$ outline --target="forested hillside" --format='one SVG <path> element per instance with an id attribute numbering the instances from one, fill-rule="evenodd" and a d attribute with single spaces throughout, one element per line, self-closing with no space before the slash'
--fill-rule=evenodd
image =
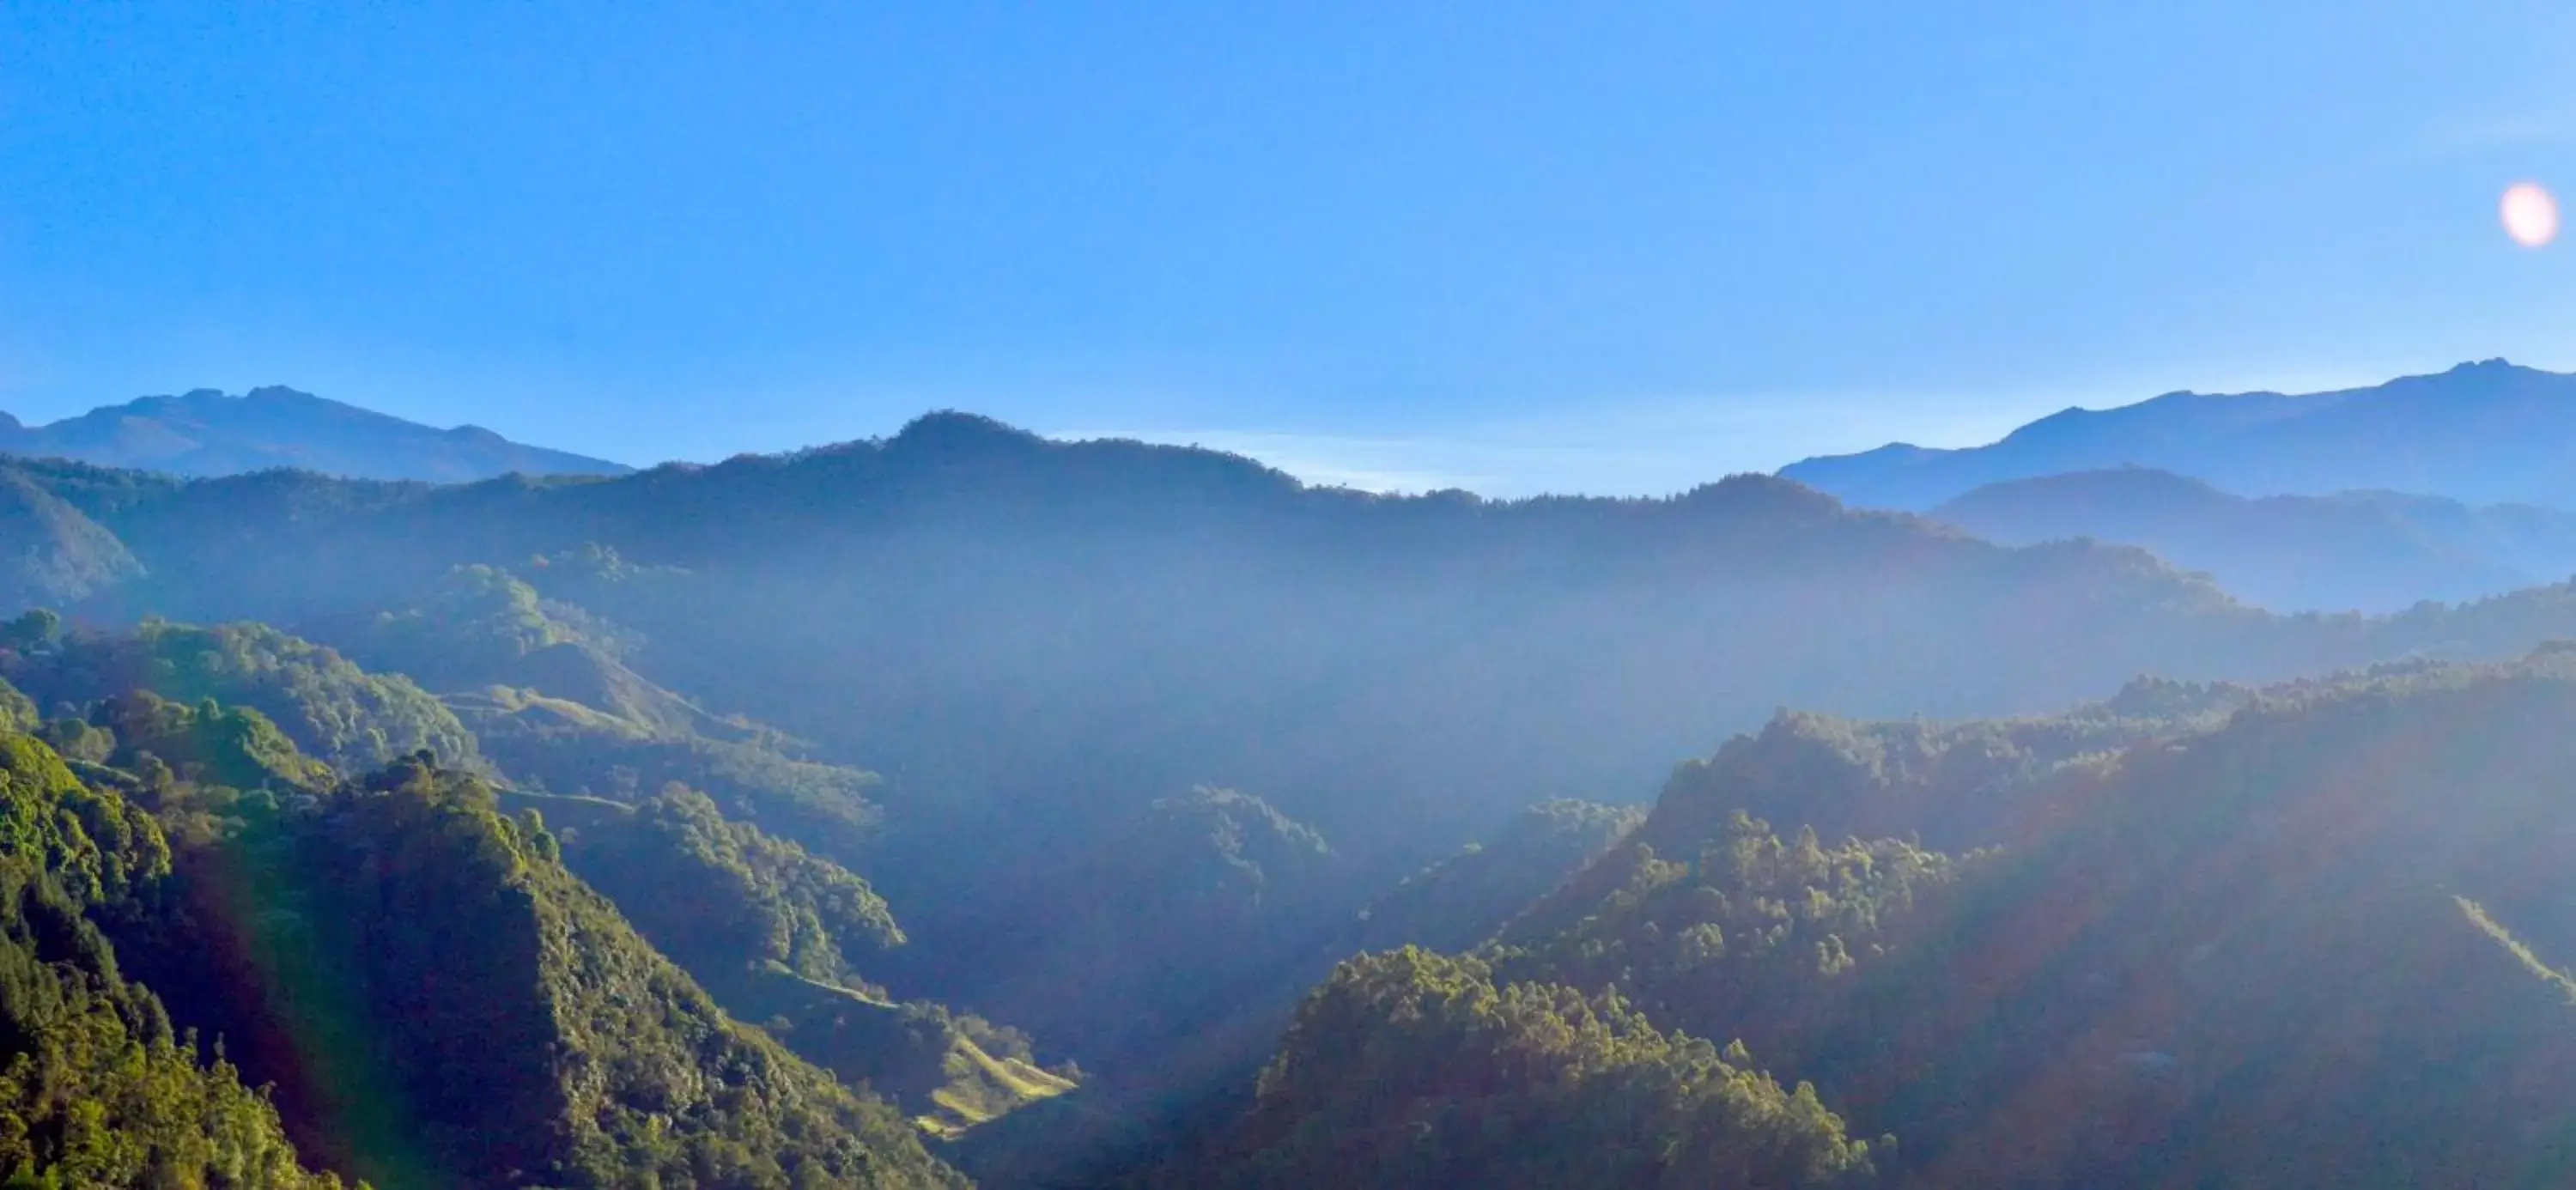
<path id="1" fill-rule="evenodd" d="M 626 1186 L 684 1179 L 708 1186 L 939 1186 L 956 1180 L 924 1152 L 904 1119 L 734 1022 L 681 970 L 646 946 L 605 899 L 566 873 L 541 826 L 501 815 L 481 782 L 414 759 L 306 804 L 246 815 L 238 836 L 187 866 L 190 917 L 156 934 L 152 964 L 181 986 L 189 937 L 225 938 L 251 978 L 210 988 L 236 993 L 190 1001 L 206 1029 L 219 1027 L 244 1065 L 279 1082 L 281 1095 L 313 1146 L 383 1185 Z"/>
<path id="2" fill-rule="evenodd" d="M 1173 1185 L 1289 1188 L 1314 1185 L 1652 1188 L 1679 1185 L 1791 1187 L 1867 1186 L 1876 1182 L 1869 1144 L 1848 1139 L 1842 1122 L 1803 1085 L 1791 1091 L 1697 1038 L 1666 1036 L 1612 995 L 1593 999 L 1570 987 L 1527 982 L 1496 985 L 1484 963 L 1409 949 L 1348 962 L 1302 1006 L 1278 1056 L 1261 1077 L 1258 1104 L 1211 1167 L 1172 1181 Z"/>
<path id="3" fill-rule="evenodd" d="M 234 623 L 205 628 L 149 619 L 128 635 L 79 634 L 36 641 L 41 648 L 16 651 L 0 661 L 0 671 L 42 706 L 78 706 L 139 690 L 189 704 L 206 699 L 257 710 L 281 727 L 306 752 L 346 772 L 365 771 L 425 750 L 467 767 L 477 762 L 476 742 L 445 706 L 402 675 L 365 672 L 333 651 L 258 623 Z"/>
<path id="4" fill-rule="evenodd" d="M 2568 1090 L 2576 1083 L 2568 877 L 2556 851 L 2572 825 L 2565 781 L 2576 720 L 2576 654 L 2554 648 L 2496 668 L 2415 666 L 2250 692 L 2163 691 L 2164 725 L 2105 736 L 2106 712 L 1946 729 L 1788 719 L 1677 775 L 1643 829 L 1458 961 L 1409 951 L 1353 961 L 1310 996 L 1246 1114 L 1158 1176 L 1184 1184 L 1287 1184 L 1284 1171 L 1353 1171 L 1356 1185 L 1403 1185 L 1495 1167 L 1573 1170 L 1559 1184 L 1635 1184 L 1638 1146 L 1594 1137 L 1556 1066 L 1519 1060 L 1492 1070 L 1487 1043 L 1444 1051 L 1419 1033 L 1466 1002 L 1494 1029 L 1547 1002 L 1569 1023 L 1539 1037 L 1702 1036 L 1727 1047 L 1722 1070 L 1762 1069 L 1815 1088 L 1816 1106 L 1800 1109 L 1806 1172 L 1740 1175 L 1716 1184 L 1796 1184 L 1842 1136 L 1893 1136 L 1867 1151 L 1870 1174 L 1893 1185 L 2385 1186 L 2556 1185 L 2570 1176 Z M 1743 813 L 1819 787 L 1904 792 L 1862 805 L 1827 799 L 1819 812 L 1918 822 L 1960 839 L 1955 851 L 1770 826 Z M 1740 1121 L 1722 1116 L 1675 1124 L 1644 1152 L 1761 1154 Z M 1524 1098 L 1547 1098 L 1553 1127 L 1513 1128 L 1496 1117 Z M 1402 1165 L 1370 1153 L 1372 1125 L 1409 1127 Z M 1973 747 L 1988 763 L 1941 762 Z M 2213 720 L 2213 694 L 2239 706 Z"/>
<path id="5" fill-rule="evenodd" d="M 727 821 L 707 795 L 676 784 L 633 806 L 600 798 L 513 794 L 504 803 L 539 815 L 559 837 L 566 866 L 614 902 L 651 944 L 682 966 L 732 1014 L 761 1025 L 793 1051 L 850 1082 L 887 1094 L 933 1132 L 950 1136 L 1076 1085 L 1065 1073 L 1041 1068 L 1026 1034 L 928 1000 L 898 1003 L 872 977 L 885 975 L 890 951 L 907 941 L 890 908 L 865 881 L 839 865 L 744 822 Z"/>
<path id="6" fill-rule="evenodd" d="M 900 1110 L 739 1023 L 561 862 L 566 842 L 537 813 L 508 814 L 483 777 L 414 755 L 346 779 L 298 743 L 330 745 L 351 765 L 418 730 L 478 765 L 472 739 L 430 696 L 274 629 L 147 624 L 131 635 L 62 634 L 52 617 L 32 613 L 0 629 L 0 661 L 55 708 L 0 685 L 0 876 L 12 891 L 1 931 L 0 1164 L 26 1186 L 321 1186 L 352 1177 L 381 1187 L 686 1185 L 728 1187 L 963 1185 Z M 678 788 L 621 815 L 656 824 L 589 864 L 611 888 L 692 880 L 706 897 L 631 897 L 656 939 L 719 976 L 749 962 L 855 981 L 849 954 L 901 940 L 883 905 L 856 876 L 720 816 L 705 796 Z M 962 1079 L 931 1078 L 923 1096 Z"/>
<path id="7" fill-rule="evenodd" d="M 268 1188 L 337 1187 L 340 1180 L 299 1160 L 273 1105 L 220 1056 L 209 1059 L 196 1032 L 175 1030 L 168 1010 L 151 989 L 126 977 L 103 927 L 124 927 L 151 914 L 172 880 L 171 849 L 153 818 L 112 791 L 82 784 L 48 748 L 21 733 L 17 723 L 0 746 L 0 885 L 7 895 L 0 919 L 0 1043 L 10 1057 L 0 1071 L 0 1163 L 16 1186 L 219 1185 Z"/>

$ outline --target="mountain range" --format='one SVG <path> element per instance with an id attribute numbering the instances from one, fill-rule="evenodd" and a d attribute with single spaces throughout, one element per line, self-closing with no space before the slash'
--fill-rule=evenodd
<path id="1" fill-rule="evenodd" d="M 2186 569 L 2208 573 L 2219 586 L 2252 603 L 2279 611 L 2332 610 L 2395 611 L 2423 600 L 2467 601 L 2576 576 L 2576 514 L 2532 505 L 2475 506 L 2439 497 L 2368 491 L 2319 496 L 2240 497 L 2168 471 L 2129 467 L 2006 481 L 1982 486 L 1938 505 L 1926 515 L 2000 544 L 2021 545 L 2079 537 L 2142 547 Z"/>
<path id="2" fill-rule="evenodd" d="M 1923 511 L 1988 483 L 2133 465 L 2169 470 L 2245 496 L 2379 490 L 2441 496 L 2476 504 L 2525 503 L 2576 509 L 2576 378 L 2491 359 L 2367 387 L 2308 394 L 2177 392 L 2105 411 L 2071 408 L 2030 423 L 1985 446 L 1943 450 L 1896 443 L 1859 454 L 1811 458 L 1782 468 L 1778 474 L 1860 505 Z"/>
<path id="3" fill-rule="evenodd" d="M 613 475 L 631 470 L 622 464 L 513 442 L 492 431 L 471 425 L 442 430 L 276 385 L 232 397 L 208 388 L 173 396 L 151 396 L 33 427 L 0 413 L 0 453 L 69 459 L 108 466 L 141 468 L 189 476 L 215 476 L 286 467 L 354 478 L 464 482 L 514 473 L 533 475 Z"/>
<path id="4" fill-rule="evenodd" d="M 1999 484 L 1942 510 L 2013 545 L 1919 514 L 1857 508 L 1784 477 L 1738 475 L 1665 500 L 1392 496 L 1313 486 L 1239 456 L 1123 441 L 1058 442 L 971 414 L 936 412 L 883 439 L 567 482 L 518 474 L 444 485 L 274 470 L 202 478 L 44 458 L 0 458 L 0 604 L 0 678 L 0 875 L 35 890 L 0 905 L 0 1047 L 46 1077 L 0 1084 L 0 1174 L 183 1185 L 926 1186 L 1886 1185 L 2279 1184 L 2550 1184 L 2568 980 L 2550 782 L 2576 729 L 2576 583 L 2378 613 L 2283 614 L 2106 532 L 2189 553 L 2209 523 L 2245 530 L 2215 561 L 2299 597 L 2404 578 L 2264 557 L 2306 536 L 2430 581 L 2509 584 L 2553 555 L 2558 514 L 2383 495 L 2251 499 L 2141 468 Z M 2443 1052 L 2467 1055 L 2414 1103 L 2392 1089 Z M 2324 1064 L 2337 1089 L 2314 1100 L 2276 1071 Z M 56 1003 L 86 987 L 97 1027 L 66 1028 Z M 95 1118 L 125 1147 L 90 1153 L 75 1122 Z"/>

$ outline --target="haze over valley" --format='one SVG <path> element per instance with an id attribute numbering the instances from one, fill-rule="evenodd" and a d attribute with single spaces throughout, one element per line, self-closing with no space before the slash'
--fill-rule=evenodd
<path id="1" fill-rule="evenodd" d="M 2460 700 L 2553 698 L 2556 638 L 2576 635 L 2576 587 L 2536 579 L 2565 556 L 2568 512 L 2388 493 L 2248 498 L 2136 463 L 2172 461 L 2110 439 L 2081 460 L 2130 466 L 1989 484 L 1922 515 L 1850 506 L 1789 478 L 1738 475 L 1663 500 L 1395 495 L 1313 486 L 1244 458 L 1191 448 L 1051 440 L 967 413 L 929 413 L 888 437 L 719 465 L 438 485 L 397 478 L 455 465 L 449 436 L 380 432 L 363 479 L 272 467 L 189 477 L 29 456 L 5 461 L 8 601 L 33 607 L 6 654 L 37 766 L 159 822 L 181 904 L 240 846 L 317 850 L 271 878 L 269 917 L 367 948 L 366 1007 L 335 1025 L 419 1096 L 362 1135 L 338 1076 L 298 1055 L 320 981 L 302 934 L 247 936 L 247 959 L 201 953 L 155 913 L 240 913 L 233 904 L 85 909 L 137 970 L 198 984 L 197 964 L 252 961 L 229 999 L 162 993 L 173 1027 L 223 1037 L 242 1086 L 273 1083 L 273 1143 L 371 1181 L 626 1178 L 674 1161 L 811 1171 L 841 1159 L 760 1139 L 816 1094 L 708 1117 L 663 1157 L 611 1123 L 488 1149 L 475 1085 L 547 1075 L 450 1066 L 437 1021 L 521 994 L 441 982 L 428 1002 L 381 1000 L 479 943 L 360 924 L 329 848 L 396 846 L 356 830 L 489 831 L 490 862 L 428 852 L 375 897 L 489 896 L 451 883 L 490 879 L 594 916 L 505 978 L 544 988 L 550 963 L 616 963 L 755 1032 L 787 1079 L 856 1096 L 850 1144 L 1006 1185 L 1299 1180 L 1345 1169 L 1408 1182 L 1414 1156 L 1302 1149 L 1301 1128 L 1365 1137 L 1383 1121 L 1342 1117 L 1362 1071 L 1305 1066 L 1318 1030 L 1412 1029 L 1365 1007 L 1415 981 L 1457 996 L 1459 1039 L 1394 1035 L 1370 1045 L 1427 1046 L 1401 1094 L 1449 1103 L 1446 1045 L 1515 1046 L 1532 1010 L 1649 1050 L 1589 1082 L 1485 1083 L 1477 1112 L 1530 1113 L 1531 1148 L 1478 1141 L 1438 1160 L 1501 1178 L 1631 1151 L 1626 1111 L 1578 1125 L 1592 1096 L 1676 1095 L 1674 1128 L 1718 1138 L 1780 1111 L 1772 1140 L 1637 1167 L 1802 1170 L 1801 1178 L 1957 1185 L 1982 1128 L 2053 1138 L 1988 1178 L 2082 1179 L 2218 1102 L 2178 1091 L 2258 1005 L 2192 1000 L 2191 1040 L 2113 1038 L 2134 988 L 2033 1031 L 1853 1067 L 1832 1038 L 1841 998 L 2059 997 L 2044 984 L 1965 985 L 1924 965 L 1965 940 L 1934 906 L 2150 859 L 2053 859 L 2146 798 L 2176 797 L 2162 756 L 2292 722 L 2331 739 L 2356 698 L 2432 742 L 2478 727 Z M 2422 920 L 2383 944 L 2462 947 L 2543 1002 L 2556 975 L 2525 960 L 2551 925 L 2542 871 L 2479 862 L 2481 895 L 2355 854 L 2345 877 Z M 1670 882 L 1794 881 L 1855 904 L 1738 921 L 1729 896 L 1663 905 Z M 293 456 L 368 414 L 302 397 L 227 449 L 246 462 Z M 2084 963 L 2152 965 L 2182 913 L 2143 903 L 2088 928 Z M 1990 1079 L 2037 1062 L 2075 1115 L 2027 1118 Z M 1751 950 L 1661 995 L 1663 934 L 1715 957 L 1742 930 Z M 2520 1169 L 2549 1151 L 2501 1137 L 2473 1156 L 2428 1149 L 2442 1171 Z M 2169 1139 L 2151 1150 L 2176 1170 L 2241 1169 L 2251 1155 Z M 2388 988 L 2351 1011 L 2439 1014 L 2428 988 Z M 673 1091 L 610 1081 L 599 1111 L 629 1112 Z M 617 1063 L 662 1042 L 625 1033 L 574 1041 Z M 2399 774 L 2387 814 L 2435 812 Z M 2231 594 L 2229 572 L 2264 588 L 2268 609 Z M 1745 869 L 1746 839 L 1790 850 Z M 2217 830 L 2195 817 L 2117 831 Z"/>

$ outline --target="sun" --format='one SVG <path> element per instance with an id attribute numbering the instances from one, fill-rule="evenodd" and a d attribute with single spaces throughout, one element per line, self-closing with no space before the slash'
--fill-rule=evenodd
<path id="1" fill-rule="evenodd" d="M 2559 230 L 2559 215 L 2556 201 L 2549 191 L 2536 183 L 2523 182 L 2507 187 L 2500 201 L 2499 211 L 2502 224 L 2510 237 L 2525 248 L 2539 248 L 2551 242 Z"/>

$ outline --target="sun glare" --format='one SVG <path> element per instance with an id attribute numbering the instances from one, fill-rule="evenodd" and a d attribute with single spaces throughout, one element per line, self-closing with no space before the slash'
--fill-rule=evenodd
<path id="1" fill-rule="evenodd" d="M 2539 248 L 2551 242 L 2559 230 L 2558 204 L 2549 191 L 2536 183 L 2524 182 L 2508 187 L 2501 198 L 2499 209 L 2502 224 L 2510 237 L 2525 248 Z"/>

